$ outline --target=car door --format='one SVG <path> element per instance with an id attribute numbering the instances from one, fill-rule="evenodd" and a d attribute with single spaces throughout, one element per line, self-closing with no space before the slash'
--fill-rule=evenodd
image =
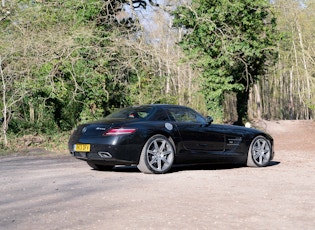
<path id="1" fill-rule="evenodd" d="M 216 125 L 209 125 L 203 117 L 195 111 L 188 108 L 173 108 L 169 110 L 181 135 L 181 146 L 179 154 L 182 154 L 182 156 L 191 157 L 198 159 L 204 160 L 218 157 L 223 155 L 225 143 L 224 131 L 219 129 Z"/>

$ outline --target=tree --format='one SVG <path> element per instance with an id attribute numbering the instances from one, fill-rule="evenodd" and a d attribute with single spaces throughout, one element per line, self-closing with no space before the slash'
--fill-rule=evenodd
<path id="1" fill-rule="evenodd" d="M 217 0 L 213 1 L 207 0 L 194 0 L 191 5 L 182 6 L 178 8 L 174 15 L 175 16 L 174 25 L 185 29 L 186 33 L 181 43 L 182 47 L 186 52 L 194 61 L 194 68 L 202 70 L 203 80 L 203 92 L 206 98 L 209 109 L 216 113 L 217 116 L 222 117 L 222 104 L 225 99 L 224 95 L 229 92 L 236 92 L 238 100 L 237 105 L 239 121 L 246 116 L 249 90 L 258 79 L 263 76 L 266 71 L 268 66 L 271 66 L 274 62 L 276 52 L 274 48 L 277 40 L 276 21 L 270 6 L 269 1 L 261 0 L 231 0 Z"/>
<path id="2" fill-rule="evenodd" d="M 92 92 L 96 93 L 94 98 L 108 94 L 103 89 L 103 85 L 99 75 L 93 76 L 93 61 L 85 58 L 95 56 L 98 47 L 93 42 L 94 34 L 93 27 L 96 23 L 87 24 L 88 20 L 93 20 L 94 15 L 98 15 L 102 7 L 102 3 L 95 1 L 85 5 L 79 1 L 74 4 L 69 2 L 59 3 L 51 1 L 46 3 L 19 3 L 19 7 L 12 2 L 11 7 L 15 12 L 0 23 L 1 31 L 0 52 L 5 59 L 2 63 L 2 85 L 6 85 L 6 90 L 1 91 L 0 95 L 7 99 L 14 98 L 13 102 L 0 103 L 1 108 L 15 110 L 15 117 L 11 122 L 7 119 L 5 130 L 9 126 L 17 132 L 55 132 L 59 129 L 63 130 L 72 128 L 76 123 L 81 111 L 93 104 L 93 98 L 86 96 Z M 97 94 L 100 88 L 102 91 L 102 95 Z"/>
<path id="3" fill-rule="evenodd" d="M 314 118 L 315 101 L 314 64 L 315 66 L 314 55 L 314 41 L 313 36 L 314 32 L 314 12 L 315 0 L 306 1 L 302 1 L 292 0 L 288 1 L 278 0 L 273 3 L 276 10 L 278 21 L 277 29 L 283 33 L 283 39 L 278 42 L 278 61 L 273 71 L 271 71 L 267 79 L 260 79 L 258 86 L 261 97 L 261 107 L 263 119 L 310 119 Z M 256 115 L 253 110 L 250 116 L 255 117 Z M 257 93 L 252 96 L 256 97 Z M 254 102 L 250 101 L 251 105 Z"/>
<path id="4" fill-rule="evenodd" d="M 115 108 L 137 103 L 175 102 L 177 98 L 175 84 L 167 89 L 164 87 L 173 75 L 177 75 L 178 69 L 177 60 L 169 64 L 170 60 L 166 60 L 162 55 L 157 53 L 158 48 L 153 48 L 145 37 L 137 18 L 132 16 L 120 17 L 123 10 L 124 1 L 107 1 L 103 2 L 95 0 L 87 2 L 73 1 L 62 2 L 58 1 L 32 2 L 19 3 L 19 7 L 12 2 L 11 8 L 15 11 L 1 23 L 1 33 L 0 53 L 6 56 L 6 69 L 4 69 L 4 76 L 9 76 L 9 70 L 20 78 L 13 82 L 23 83 L 24 88 L 15 86 L 16 90 L 24 90 L 25 94 L 14 107 L 15 117 L 10 123 L 10 128 L 17 133 L 32 132 L 54 133 L 60 130 L 69 130 L 79 122 L 101 117 Z M 20 95 L 20 94 L 7 91 L 9 95 Z M 134 9 L 139 6 L 133 5 Z M 25 72 L 17 72 L 21 70 Z"/>

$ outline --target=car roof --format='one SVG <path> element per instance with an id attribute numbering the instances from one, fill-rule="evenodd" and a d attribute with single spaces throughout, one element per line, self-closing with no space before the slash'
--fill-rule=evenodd
<path id="1" fill-rule="evenodd" d="M 189 107 L 181 105 L 173 104 L 146 104 L 142 105 L 136 105 L 132 107 L 136 107 L 147 106 L 158 107 L 174 107 L 185 108 L 189 108 Z"/>

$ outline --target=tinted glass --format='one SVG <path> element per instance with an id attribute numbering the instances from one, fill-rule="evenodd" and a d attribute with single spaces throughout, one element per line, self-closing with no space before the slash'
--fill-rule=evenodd
<path id="1" fill-rule="evenodd" d="M 205 118 L 195 111 L 188 108 L 168 108 L 169 112 L 172 117 L 177 122 L 198 123 L 206 123 Z"/>
<path id="2" fill-rule="evenodd" d="M 106 115 L 106 119 L 129 119 L 142 118 L 146 118 L 151 115 L 152 111 L 152 108 L 147 106 L 145 107 L 130 107 L 119 110 L 107 116 Z"/>
<path id="3" fill-rule="evenodd" d="M 150 120 L 155 121 L 168 121 L 169 123 L 170 119 L 169 116 L 168 116 L 166 111 L 164 110 L 166 109 L 161 108 L 157 108 L 154 114 L 154 116 L 150 117 Z"/>

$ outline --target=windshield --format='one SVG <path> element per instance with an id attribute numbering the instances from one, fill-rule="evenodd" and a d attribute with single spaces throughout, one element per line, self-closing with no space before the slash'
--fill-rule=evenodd
<path id="1" fill-rule="evenodd" d="M 128 119 L 143 118 L 147 118 L 152 112 L 152 107 L 147 106 L 144 106 L 140 107 L 130 107 L 119 110 L 107 116 L 106 115 L 106 119 Z"/>

